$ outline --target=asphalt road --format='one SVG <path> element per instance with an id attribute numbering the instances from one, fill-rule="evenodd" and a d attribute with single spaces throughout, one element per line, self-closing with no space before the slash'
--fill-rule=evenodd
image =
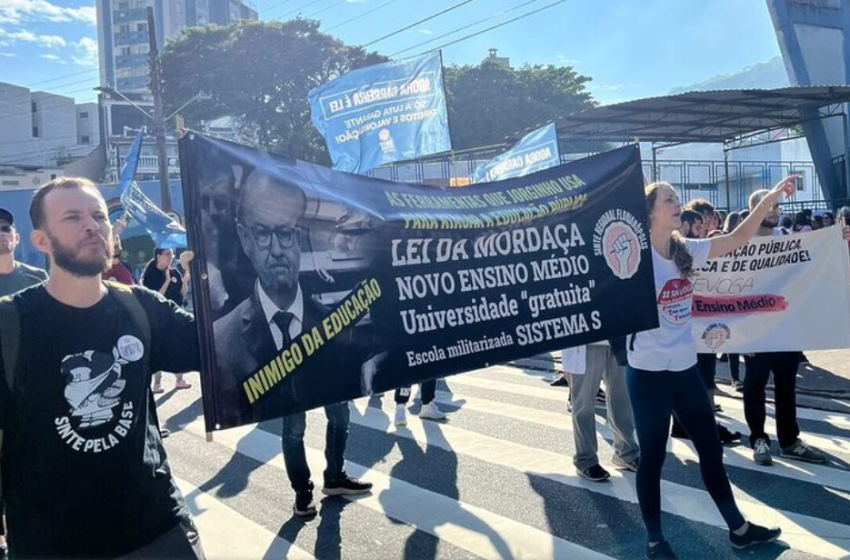
<path id="1" fill-rule="evenodd" d="M 418 420 L 416 399 L 411 404 L 408 427 L 397 429 L 392 424 L 394 406 L 391 395 L 353 403 L 347 458 L 347 472 L 376 484 L 372 494 L 352 499 L 326 498 L 319 503 L 319 516 L 307 521 L 292 516 L 293 493 L 288 484 L 280 452 L 280 420 L 216 433 L 211 443 L 205 440 L 197 375 L 188 377 L 196 386 L 187 391 L 169 391 L 158 398 L 161 422 L 174 433 L 165 440 L 172 468 L 194 513 L 208 558 L 387 559 L 523 559 L 644 558 L 645 537 L 634 489 L 634 475 L 609 467 L 612 450 L 602 407 L 598 408 L 601 461 L 614 474 L 608 483 L 590 483 L 576 476 L 572 463 L 572 428 L 567 406 L 568 390 L 548 387 L 550 372 L 513 366 L 498 366 L 453 377 L 438 386 L 438 403 L 450 416 L 443 424 Z M 729 546 L 723 522 L 703 487 L 695 453 L 688 441 L 671 441 L 664 472 L 664 532 L 681 559 L 767 559 L 850 558 L 850 414 L 799 409 L 805 440 L 829 453 L 834 461 L 826 467 L 776 459 L 773 468 L 755 466 L 745 445 L 726 449 L 725 460 L 737 499 L 745 516 L 759 523 L 780 526 L 784 530 L 783 542 L 754 551 L 736 552 Z M 322 411 L 308 412 L 307 448 L 314 481 L 321 488 L 326 420 Z M 745 432 L 741 401 L 721 397 L 721 422 Z"/>

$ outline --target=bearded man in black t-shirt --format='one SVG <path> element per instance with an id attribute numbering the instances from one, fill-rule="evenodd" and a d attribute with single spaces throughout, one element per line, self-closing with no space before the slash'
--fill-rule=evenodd
<path id="1" fill-rule="evenodd" d="M 112 558 L 131 554 L 135 557 L 204 558 L 199 539 L 185 503 L 173 480 L 157 426 L 153 399 L 149 386 L 152 373 L 161 370 L 185 373 L 199 368 L 198 340 L 193 317 L 159 295 L 142 287 L 120 288 L 103 284 L 100 274 L 111 264 L 112 231 L 105 202 L 95 185 L 84 179 L 58 178 L 37 190 L 29 212 L 33 223 L 32 243 L 50 259 L 50 277 L 45 284 L 29 289 L 5 303 L 0 330 L 4 344 L 0 377 L 0 425 L 2 492 L 7 498 L 10 554 L 15 558 Z M 16 359 L 10 357 L 10 332 L 18 328 Z"/>

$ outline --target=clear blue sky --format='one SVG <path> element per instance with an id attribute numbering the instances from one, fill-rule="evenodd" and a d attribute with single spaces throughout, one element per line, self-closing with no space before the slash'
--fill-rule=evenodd
<path id="1" fill-rule="evenodd" d="M 444 49 L 444 63 L 475 64 L 485 57 L 489 48 L 498 48 L 501 56 L 510 56 L 513 65 L 527 63 L 568 64 L 594 79 L 589 89 L 603 104 L 665 93 L 672 88 L 696 83 L 719 74 L 735 72 L 780 54 L 765 0 L 570 0 L 526 18 Z M 94 99 L 91 88 L 97 85 L 97 60 L 94 0 L 0 0 L 0 80 L 69 95 L 81 101 Z M 388 55 L 461 28 L 460 32 L 405 53 L 403 58 L 548 5 L 557 0 L 538 0 L 474 27 L 470 24 L 520 5 L 530 0 L 474 0 L 456 9 L 370 47 Z M 364 44 L 460 2 L 462 0 L 396 0 L 371 14 L 331 32 L 347 43 Z M 306 17 L 315 16 L 327 29 L 390 1 L 382 0 L 254 0 L 262 20 L 294 17 L 293 9 Z"/>

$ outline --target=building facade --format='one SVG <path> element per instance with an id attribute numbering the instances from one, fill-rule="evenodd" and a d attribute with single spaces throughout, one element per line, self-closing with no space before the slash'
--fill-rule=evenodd
<path id="1" fill-rule="evenodd" d="M 126 152 L 139 129 L 153 129 L 151 119 L 143 113 L 154 114 L 153 101 L 150 89 L 149 42 L 147 8 L 153 8 L 157 45 L 161 49 L 169 38 L 177 36 L 187 27 L 215 24 L 226 25 L 242 19 L 259 20 L 258 11 L 245 0 L 96 0 L 101 87 L 108 90 L 99 96 L 107 164 L 106 180 L 115 180 Z M 147 137 L 143 147 L 139 168 L 139 178 L 157 178 L 158 162 L 153 137 Z M 168 137 L 169 175 L 178 175 L 176 138 Z"/>
<path id="2" fill-rule="evenodd" d="M 30 89 L 12 84 L 0 82 L 0 119 L 3 123 L 0 133 L 0 163 L 8 165 L 17 164 L 25 166 L 56 167 L 90 154 L 100 143 L 100 125 L 97 103 L 76 104 L 73 98 Z"/>

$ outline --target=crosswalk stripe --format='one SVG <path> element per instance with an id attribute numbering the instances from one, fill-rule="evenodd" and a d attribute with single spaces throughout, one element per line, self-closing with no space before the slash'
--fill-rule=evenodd
<path id="1" fill-rule="evenodd" d="M 579 558 L 591 560 L 605 560 L 609 557 L 508 518 L 425 489 L 346 460 L 346 471 L 357 477 L 364 477 L 374 484 L 372 494 L 347 498 L 352 501 L 407 524 L 487 560 L 501 560 L 505 558 L 520 560 L 533 560 L 541 558 Z M 278 469 L 285 470 L 280 450 L 279 438 L 251 425 L 215 433 L 214 442 Z M 306 452 L 309 464 L 318 472 L 322 471 L 324 460 L 323 451 L 307 447 Z M 204 435 L 203 421 L 195 420 L 183 428 L 199 437 Z"/>
<path id="2" fill-rule="evenodd" d="M 530 387 L 525 385 L 496 380 L 479 374 L 485 373 L 485 369 L 458 375 L 445 379 L 450 388 L 455 385 L 466 386 L 503 392 L 552 401 L 562 402 L 566 406 L 568 391 L 546 387 Z M 807 409 L 798 407 L 798 418 L 824 422 L 842 430 L 850 430 L 850 415 Z M 718 397 L 717 401 L 723 408 L 743 412 L 743 401 L 726 397 Z M 526 373 L 504 366 L 493 366 L 498 373 L 507 373 L 511 375 L 527 377 Z M 767 408 L 768 412 L 775 412 L 773 405 L 768 404 Z"/>
<path id="3" fill-rule="evenodd" d="M 441 391 L 437 391 L 437 402 L 458 405 L 465 409 L 496 415 L 517 421 L 541 425 L 572 434 L 572 424 L 570 414 L 528 408 L 518 405 Z M 850 473 L 846 470 L 776 458 L 769 474 L 809 483 L 816 484 L 850 492 Z M 767 469 L 752 462 L 750 448 L 740 445 L 724 448 L 724 463 L 731 466 L 764 473 Z M 668 451 L 677 457 L 693 461 L 697 460 L 698 456 L 691 442 L 671 437 L 668 441 Z M 605 420 L 597 416 L 598 434 L 611 442 L 613 435 Z M 460 402 L 456 402 L 453 398 L 458 398 Z"/>
<path id="4" fill-rule="evenodd" d="M 248 519 L 210 494 L 203 491 L 185 480 L 175 477 L 175 481 L 183 494 L 189 507 L 199 533 L 206 558 L 210 560 L 230 560 L 234 558 L 285 558 L 289 560 L 316 560 L 313 555 L 279 537 L 271 531 Z"/>
<path id="5" fill-rule="evenodd" d="M 512 469 L 527 474 L 532 474 L 632 503 L 637 503 L 633 478 L 624 476 L 620 473 L 612 473 L 611 484 L 600 484 L 586 481 L 573 474 L 564 474 L 567 458 L 563 455 L 480 434 L 456 427 L 411 419 L 406 428 L 395 431 L 395 435 L 412 439 L 422 444 L 435 445 L 446 450 Z M 796 549 L 827 558 L 846 558 L 850 551 L 850 526 L 840 524 L 804 515 L 771 508 L 757 503 L 739 502 L 739 506 L 745 516 L 761 524 L 778 525 L 783 528 L 783 539 Z M 725 525 L 707 492 L 662 480 L 662 506 L 663 510 L 691 520 L 721 527 Z M 352 422 L 383 432 L 389 431 L 391 421 L 384 411 L 368 407 L 367 399 L 360 399 L 354 404 L 359 414 L 352 414 Z"/>

